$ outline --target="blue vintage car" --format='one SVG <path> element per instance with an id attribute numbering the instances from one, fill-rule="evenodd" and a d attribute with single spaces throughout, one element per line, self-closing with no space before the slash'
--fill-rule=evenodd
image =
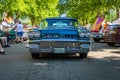
<path id="1" fill-rule="evenodd" d="M 80 27 L 78 22 L 77 19 L 73 18 L 67 18 L 59 17 L 57 18 L 47 18 L 41 21 L 39 27 L 36 29 L 34 29 L 28 33 L 29 41 L 29 50 L 31 54 L 33 59 L 35 59 L 39 57 L 41 53 L 42 54 L 74 54 L 78 53 L 80 54 L 80 58 L 86 58 L 89 51 L 90 51 L 91 47 L 91 36 L 90 31 L 82 27 Z"/>

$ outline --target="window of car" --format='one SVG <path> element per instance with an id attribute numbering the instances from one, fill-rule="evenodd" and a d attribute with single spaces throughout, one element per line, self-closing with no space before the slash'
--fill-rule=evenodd
<path id="1" fill-rule="evenodd" d="M 44 29 L 48 26 L 48 22 L 46 20 L 42 20 L 39 26 L 40 29 Z"/>
<path id="2" fill-rule="evenodd" d="M 117 28 L 120 27 L 120 25 L 110 25 L 106 28 L 110 30 L 111 29 Z"/>
<path id="3" fill-rule="evenodd" d="M 63 21 L 59 21 L 55 23 L 54 22 L 52 26 L 55 27 L 67 27 L 68 25 L 67 24 L 62 22 Z"/>
<path id="4" fill-rule="evenodd" d="M 42 20 L 40 24 L 40 28 L 42 29 L 51 28 L 69 28 L 73 27 L 74 28 L 78 26 L 78 23 L 76 19 L 44 19 L 46 20 Z"/>

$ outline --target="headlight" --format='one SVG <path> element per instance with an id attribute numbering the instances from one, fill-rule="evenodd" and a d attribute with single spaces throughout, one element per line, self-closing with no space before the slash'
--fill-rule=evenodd
<path id="1" fill-rule="evenodd" d="M 118 32 L 115 31 L 110 31 L 109 34 L 114 34 Z"/>
<path id="2" fill-rule="evenodd" d="M 87 32 L 87 33 L 82 32 L 78 34 L 80 35 L 78 36 L 83 37 L 87 37 L 87 38 L 91 37 L 91 33 Z"/>
<path id="3" fill-rule="evenodd" d="M 88 32 L 87 34 L 86 32 L 86 37 L 90 37 L 91 35 L 92 34 Z"/>
<path id="4" fill-rule="evenodd" d="M 38 31 L 32 31 L 28 33 L 28 35 L 29 39 L 39 39 L 40 37 L 40 32 Z"/>
<path id="5" fill-rule="evenodd" d="M 37 44 L 31 44 L 30 43 L 29 48 L 34 49 L 32 48 L 37 49 L 40 47 L 38 44 Z"/>

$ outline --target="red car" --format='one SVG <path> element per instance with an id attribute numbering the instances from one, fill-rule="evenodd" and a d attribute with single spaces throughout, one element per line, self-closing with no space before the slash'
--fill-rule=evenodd
<path id="1" fill-rule="evenodd" d="M 120 25 L 119 24 L 115 24 L 113 25 L 109 25 L 106 31 L 104 39 L 106 43 L 110 46 L 115 46 L 115 44 L 120 44 Z"/>

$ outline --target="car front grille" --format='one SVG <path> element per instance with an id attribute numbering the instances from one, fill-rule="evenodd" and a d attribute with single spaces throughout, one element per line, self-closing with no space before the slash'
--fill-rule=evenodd
<path id="1" fill-rule="evenodd" d="M 118 43 L 119 42 L 120 44 L 120 34 L 108 34 L 106 37 L 106 42 L 117 42 Z"/>
<path id="2" fill-rule="evenodd" d="M 64 42 L 66 41 L 62 42 L 63 41 L 60 42 L 52 41 L 50 42 L 40 42 L 40 47 L 43 48 L 74 48 L 79 47 L 79 43 L 75 42 Z"/>
<path id="3" fill-rule="evenodd" d="M 48 38 L 46 39 L 51 38 L 53 39 L 58 38 L 68 38 L 72 39 L 73 38 L 77 38 L 77 35 L 67 35 L 69 34 L 65 35 L 53 34 L 42 34 L 41 38 L 45 38 L 43 39 Z"/>

